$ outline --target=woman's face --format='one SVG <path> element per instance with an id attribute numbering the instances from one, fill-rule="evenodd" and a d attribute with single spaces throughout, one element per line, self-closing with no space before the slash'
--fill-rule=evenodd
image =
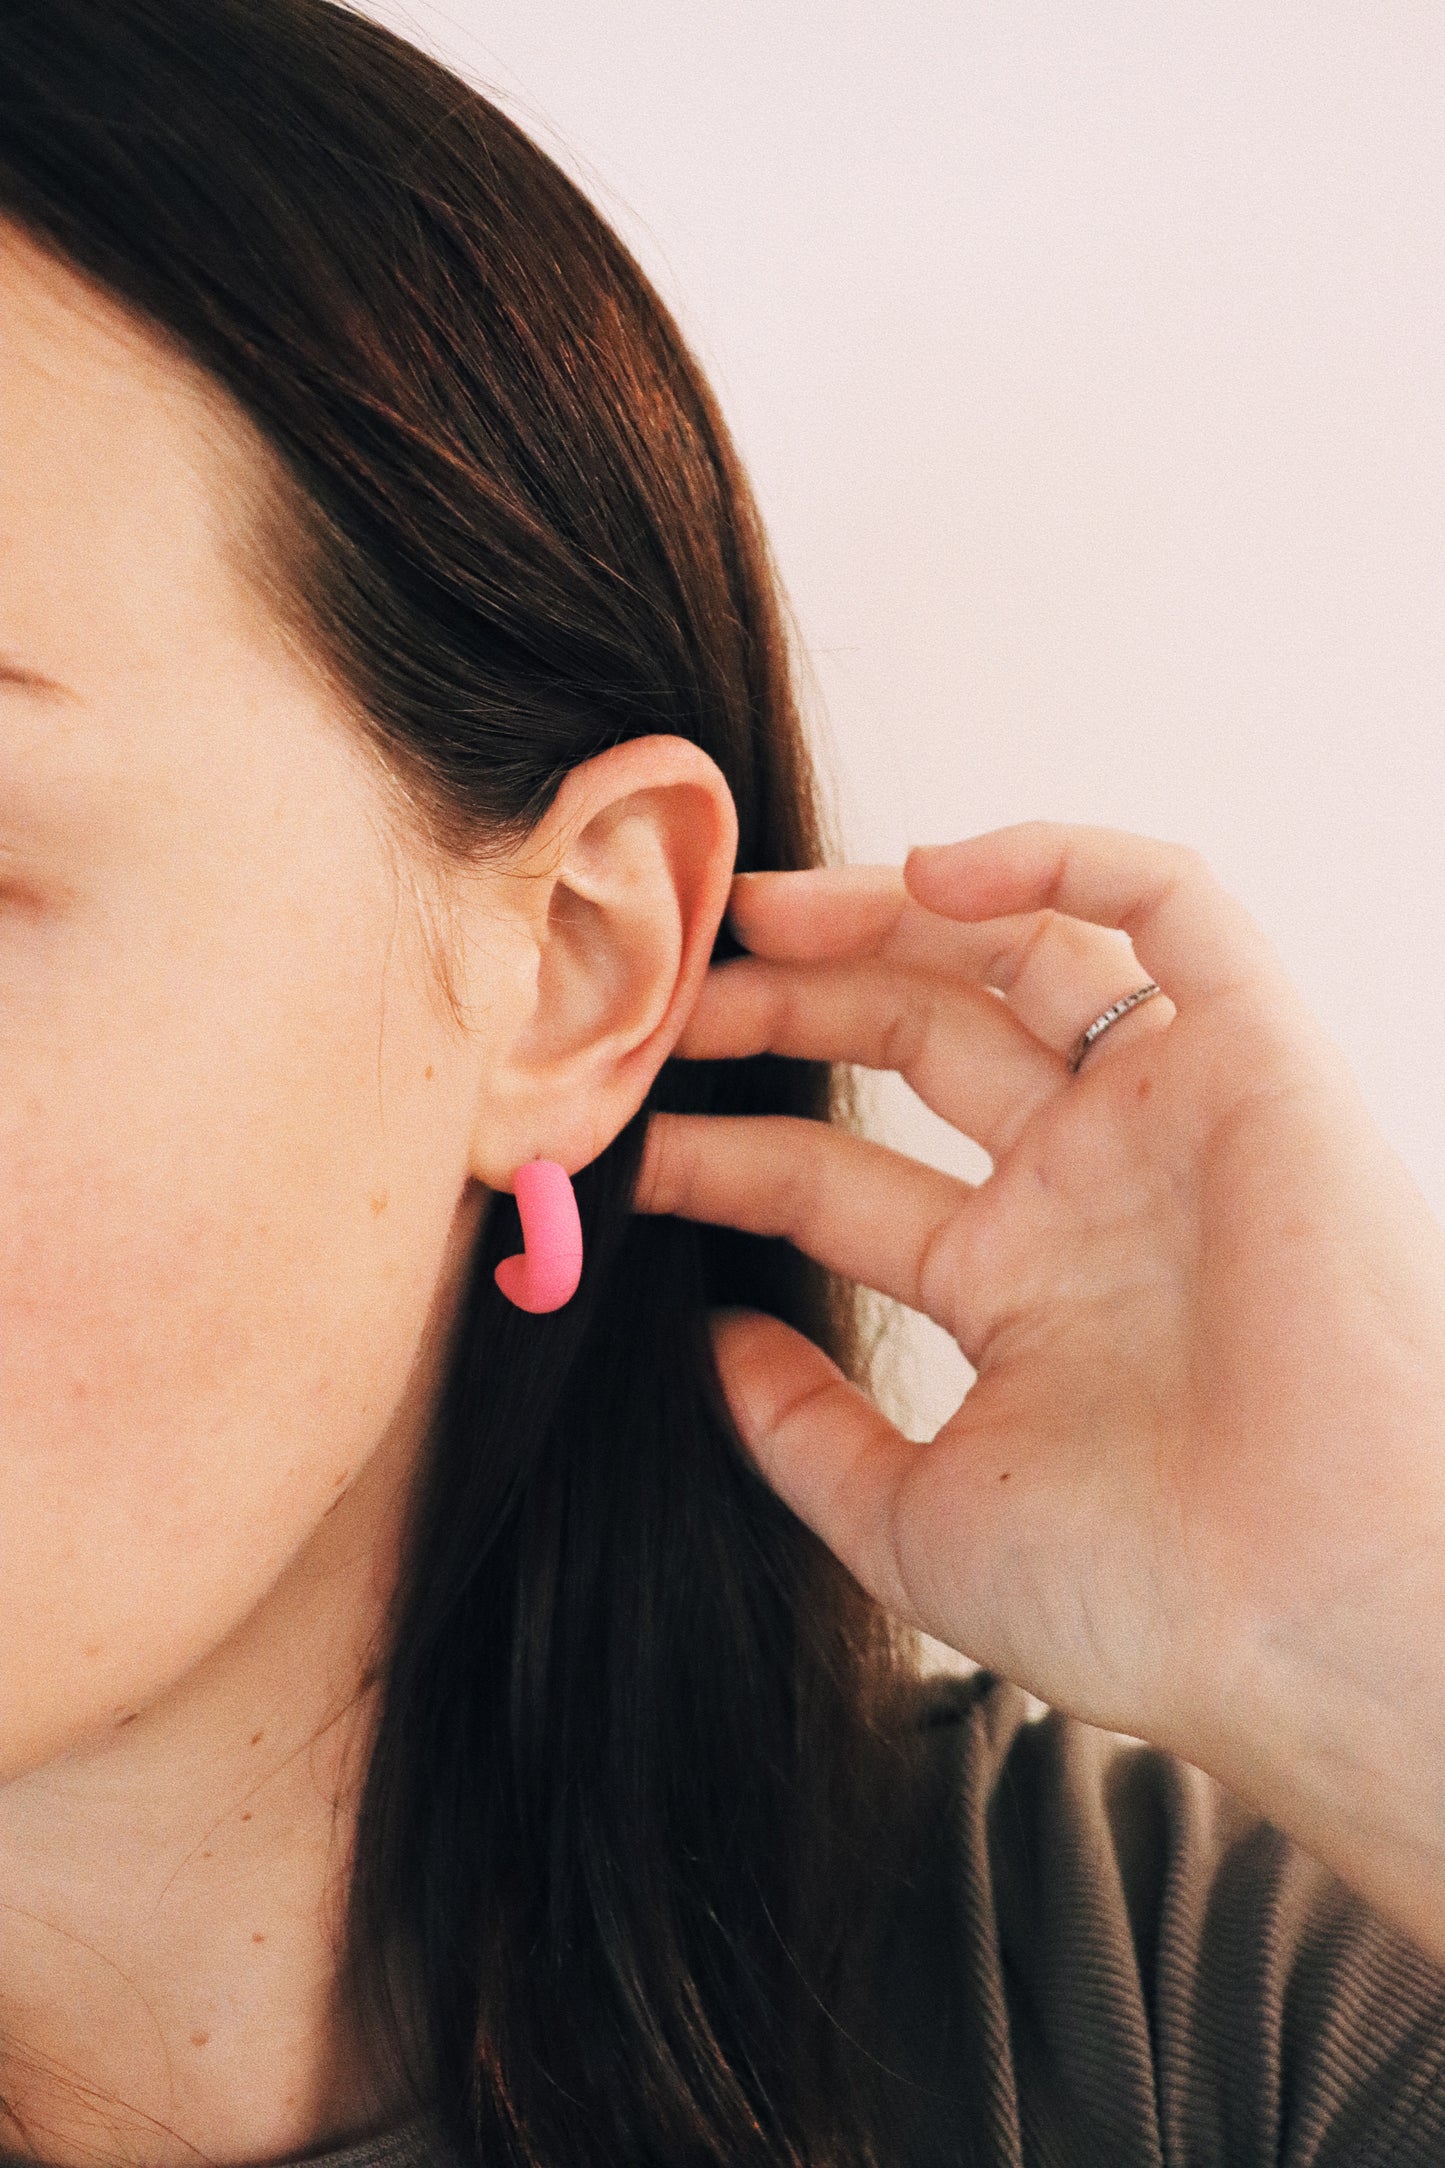
<path id="1" fill-rule="evenodd" d="M 246 1618 L 387 1439 L 404 1467 L 423 1413 L 412 1365 L 445 1318 L 488 1194 L 467 1172 L 479 1061 L 436 995 L 412 887 L 385 841 L 376 786 L 327 695 L 279 643 L 228 568 L 216 522 L 224 501 L 221 421 L 209 415 L 202 386 L 61 268 L 0 227 L 0 652 L 12 675 L 0 675 L 0 1780 L 105 1733 L 181 1677 Z M 56 680 L 56 691 L 13 681 L 17 670 Z"/>

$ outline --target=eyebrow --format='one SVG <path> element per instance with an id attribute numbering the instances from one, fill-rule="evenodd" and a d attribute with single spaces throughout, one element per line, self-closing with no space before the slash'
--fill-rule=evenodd
<path id="1" fill-rule="evenodd" d="M 44 698 L 58 698 L 80 703 L 80 696 L 70 688 L 48 677 L 25 668 L 11 658 L 0 653 L 0 684 L 11 684 L 21 689 L 37 693 Z"/>

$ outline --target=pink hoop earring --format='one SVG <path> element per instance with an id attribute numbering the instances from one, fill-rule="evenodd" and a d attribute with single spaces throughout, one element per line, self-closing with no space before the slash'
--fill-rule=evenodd
<path id="1" fill-rule="evenodd" d="M 524 1251 L 504 1258 L 495 1269 L 495 1279 L 504 1296 L 524 1311 L 543 1314 L 560 1308 L 574 1295 L 580 1280 L 583 1257 L 583 1240 L 579 1213 L 570 1177 L 558 1162 L 537 1158 L 519 1168 L 513 1185 L 523 1230 Z"/>

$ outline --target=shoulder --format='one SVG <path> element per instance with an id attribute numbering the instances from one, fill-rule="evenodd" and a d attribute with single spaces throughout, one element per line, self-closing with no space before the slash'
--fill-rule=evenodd
<path id="1" fill-rule="evenodd" d="M 994 1673 L 924 1679 L 912 1715 L 919 1747 L 917 1817 L 879 1958 L 905 2120 L 917 2139 L 909 2159 L 953 2161 L 964 2126 L 979 2165 L 1067 2157 L 1071 2163 L 1291 2163 L 1291 2168 L 1404 2167 L 1445 2159 L 1445 1974 L 1318 1863 L 1198 1769 L 1143 1742 L 1088 1726 L 1048 1707 Z"/>

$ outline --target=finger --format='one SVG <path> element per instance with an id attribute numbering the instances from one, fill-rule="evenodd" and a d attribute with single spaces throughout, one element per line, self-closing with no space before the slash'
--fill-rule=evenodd
<path id="1" fill-rule="evenodd" d="M 950 844 L 912 850 L 905 861 L 904 878 L 910 894 L 929 909 L 953 918 L 975 920 L 1026 910 L 1048 909 L 1128 933 L 1143 969 L 1179 1007 L 1255 980 L 1277 981 L 1283 968 L 1267 936 L 1240 902 L 1224 889 L 1203 857 L 1192 848 L 1112 828 L 1030 821 Z"/>
<path id="2" fill-rule="evenodd" d="M 929 916 L 909 897 L 900 866 L 871 864 L 737 874 L 731 884 L 727 918 L 736 937 L 755 955 L 799 961 L 822 960 L 877 951 L 905 920 L 919 921 Z"/>
<path id="3" fill-rule="evenodd" d="M 749 885 L 746 902 L 736 916 L 752 957 L 809 962 L 865 957 L 897 970 L 958 982 L 966 980 L 1007 994 L 1012 1011 L 1035 1037 L 1060 1055 L 1069 1053 L 1086 1024 L 1147 980 L 1127 933 L 1046 909 L 961 923 L 941 916 L 906 895 L 900 867 L 843 868 L 858 878 L 843 887 L 836 883 L 834 869 L 736 876 Z M 1166 995 L 1144 1011 L 1132 1012 L 1111 1035 L 1110 1057 L 1133 1037 L 1166 1027 L 1178 1012 Z"/>
<path id="4" fill-rule="evenodd" d="M 907 1439 L 821 1349 L 790 1326 L 761 1312 L 720 1312 L 713 1321 L 712 1336 L 724 1392 L 743 1442 L 762 1476 L 878 1602 L 916 1626 L 921 1625 L 892 1536 L 897 1496 L 923 1447 Z"/>
<path id="5" fill-rule="evenodd" d="M 959 1254 L 967 1233 L 966 1216 L 976 1186 L 834 1124 L 791 1116 L 723 1116 L 656 1113 L 650 1117 L 633 1203 L 638 1212 L 669 1214 L 787 1240 L 822 1265 L 932 1318 L 955 1337 L 971 1364 L 970 1328 L 959 1312 L 969 1282 Z"/>
<path id="6" fill-rule="evenodd" d="M 1022 960 L 1052 928 L 1078 928 L 1078 937 L 1109 944 L 1108 953 L 1124 962 L 1126 972 L 1133 957 L 1126 933 L 1090 926 L 1045 909 L 965 923 L 941 916 L 908 895 L 900 866 L 872 865 L 735 875 L 728 922 L 751 955 L 772 960 L 806 962 L 871 956 L 897 967 L 952 978 L 965 978 L 1009 992 Z"/>
<path id="7" fill-rule="evenodd" d="M 767 1051 L 796 1059 L 846 1062 L 899 1073 L 926 1105 L 998 1158 L 1037 1108 L 1067 1079 L 1063 1057 L 1034 1037 L 1004 999 L 987 988 L 898 971 L 881 961 L 784 964 L 749 956 L 716 966 L 708 975 L 675 1050 L 685 1059 L 747 1058 Z M 1089 995 L 1076 984 L 1070 1016 Z"/>

